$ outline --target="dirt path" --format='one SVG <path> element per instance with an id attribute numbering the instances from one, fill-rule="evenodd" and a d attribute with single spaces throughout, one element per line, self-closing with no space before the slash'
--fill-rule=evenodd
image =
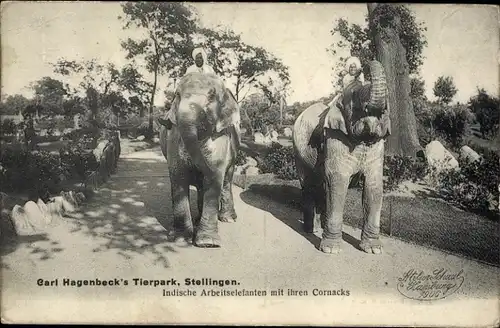
<path id="1" fill-rule="evenodd" d="M 150 323 L 197 322 L 212 323 L 216 322 L 256 324 L 275 323 L 324 324 L 381 324 L 388 323 L 434 325 L 443 320 L 448 325 L 468 326 L 493 323 L 498 316 L 499 269 L 396 240 L 384 238 L 385 252 L 380 256 L 370 255 L 357 250 L 360 230 L 345 226 L 343 253 L 336 255 L 327 255 L 317 251 L 318 237 L 300 233 L 300 213 L 295 209 L 275 203 L 261 196 L 246 194 L 245 201 L 241 200 L 242 188 L 234 187 L 235 207 L 239 216 L 237 224 L 219 224 L 223 247 L 219 249 L 202 249 L 194 247 L 179 247 L 167 241 L 167 232 L 170 228 L 170 187 L 164 158 L 158 148 L 125 155 L 120 161 L 117 173 L 81 211 L 48 228 L 46 234 L 24 238 L 2 258 L 2 320 L 9 322 Z M 442 268 L 450 274 L 462 271 L 463 283 L 455 292 L 440 300 L 423 302 L 404 297 L 398 290 L 398 280 L 411 270 L 424 271 L 427 275 Z M 266 297 L 199 296 L 202 290 L 267 290 Z M 74 287 L 62 286 L 64 279 L 118 279 L 120 286 L 90 286 Z M 226 287 L 208 286 L 184 286 L 185 278 L 236 280 L 240 285 Z M 180 286 L 135 286 L 133 278 L 148 280 L 178 280 Z M 313 296 L 313 289 L 349 292 L 349 296 Z M 198 296 L 162 296 L 164 290 L 196 291 Z M 46 287 L 37 286 L 37 279 L 50 280 L 58 279 L 58 286 Z M 308 296 L 287 296 L 288 289 L 307 291 Z M 270 296 L 270 290 L 284 289 L 284 296 Z M 192 208 L 196 208 L 193 191 Z"/>

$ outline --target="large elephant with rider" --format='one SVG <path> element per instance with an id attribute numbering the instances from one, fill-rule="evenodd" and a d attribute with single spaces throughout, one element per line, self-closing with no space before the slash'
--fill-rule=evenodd
<path id="1" fill-rule="evenodd" d="M 302 188 L 302 197 L 304 228 L 307 232 L 317 231 L 319 227 L 323 228 L 320 250 L 326 253 L 337 253 L 341 251 L 343 215 L 345 200 L 352 175 L 360 172 L 364 177 L 362 201 L 364 220 L 361 237 L 360 248 L 369 253 L 380 253 L 382 249 L 379 237 L 380 233 L 380 221 L 383 193 L 383 166 L 385 138 L 390 134 L 390 124 L 386 82 L 384 70 L 380 62 L 374 60 L 368 63 L 370 72 L 371 83 L 364 83 L 357 81 L 352 82 L 329 107 L 321 103 L 313 104 L 301 113 L 294 124 L 293 133 L 293 144 L 296 164 Z"/>
<path id="2" fill-rule="evenodd" d="M 199 247 L 221 247 L 221 241 L 218 232 L 218 221 L 234 222 L 237 217 L 234 207 L 231 189 L 236 156 L 240 143 L 240 117 L 239 106 L 231 93 L 216 75 L 196 72 L 185 75 L 179 82 L 172 105 L 165 118 L 161 120 L 160 141 L 163 154 L 167 159 L 171 185 L 174 232 L 174 238 L 190 242 Z M 189 194 L 190 186 L 196 186 L 198 194 L 198 208 L 200 215 L 193 220 L 190 209 Z"/>

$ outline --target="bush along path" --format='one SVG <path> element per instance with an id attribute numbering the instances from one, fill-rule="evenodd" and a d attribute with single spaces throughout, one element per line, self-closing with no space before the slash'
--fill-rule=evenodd
<path id="1" fill-rule="evenodd" d="M 50 197 L 46 202 L 39 197 L 37 201 L 29 200 L 22 205 L 22 201 L 18 198 L 10 196 L 4 192 L 0 193 L 1 216 L 0 231 L 0 236 L 2 244 L 14 241 L 17 237 L 38 235 L 43 232 L 45 228 L 57 223 L 57 221 L 63 219 L 65 213 L 73 213 L 87 200 L 100 185 L 108 180 L 111 174 L 115 173 L 121 150 L 120 141 L 117 135 L 112 135 L 110 138 L 102 143 L 103 147 L 98 147 L 93 151 L 98 161 L 97 166 L 88 176 L 80 186 L 75 188 L 77 190 L 61 191 L 59 195 Z"/>

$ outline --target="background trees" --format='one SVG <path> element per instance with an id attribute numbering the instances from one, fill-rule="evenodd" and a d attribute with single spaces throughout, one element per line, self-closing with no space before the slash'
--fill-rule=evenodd
<path id="1" fill-rule="evenodd" d="M 144 36 L 136 39 L 129 38 L 121 43 L 122 47 L 127 52 L 126 59 L 136 61 L 145 66 L 146 70 L 153 75 L 152 82 L 149 88 L 148 110 L 149 118 L 149 138 L 153 134 L 153 113 L 155 96 L 157 91 L 159 74 L 169 74 L 169 79 L 174 80 L 181 76 L 189 64 L 189 59 L 193 48 L 192 37 L 197 27 L 197 22 L 193 10 L 185 4 L 173 2 L 128 2 L 121 5 L 124 16 L 118 17 L 124 21 L 124 28 L 136 27 L 144 30 Z"/>

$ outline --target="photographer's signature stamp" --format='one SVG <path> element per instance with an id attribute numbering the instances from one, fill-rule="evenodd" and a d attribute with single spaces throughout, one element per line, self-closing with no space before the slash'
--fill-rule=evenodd
<path id="1" fill-rule="evenodd" d="M 460 288 L 464 281 L 464 274 L 463 270 L 456 272 L 452 272 L 446 269 L 441 268 L 428 272 L 421 270 L 409 269 L 398 281 L 397 289 L 405 297 L 416 300 L 437 300 L 442 299 L 456 292 Z"/>

